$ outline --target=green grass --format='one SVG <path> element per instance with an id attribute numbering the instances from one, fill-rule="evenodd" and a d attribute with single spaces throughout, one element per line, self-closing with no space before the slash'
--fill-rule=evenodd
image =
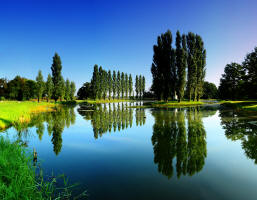
<path id="1" fill-rule="evenodd" d="M 246 110 L 251 111 L 257 111 L 257 101 L 253 100 L 249 100 L 247 101 L 220 101 L 219 103 L 229 107 L 233 107 L 234 108 Z"/>
<path id="2" fill-rule="evenodd" d="M 5 139 L 1 135 L 0 140 L 0 199 L 22 199 L 20 200 L 27 199 L 43 199 L 42 192 L 38 191 L 35 173 L 31 163 L 32 163 L 31 158 L 27 156 L 25 151 L 22 147 L 15 143 L 11 143 L 9 140 Z"/>
<path id="3" fill-rule="evenodd" d="M 41 102 L 39 103 L 31 101 L 17 102 L 19 101 L 0 101 L 0 129 L 3 129 L 16 124 L 19 123 L 27 123 L 30 121 L 31 113 L 53 111 L 53 107 L 55 107 L 55 104 L 46 102 Z"/>
<path id="4" fill-rule="evenodd" d="M 150 105 L 148 106 L 153 107 L 184 107 L 193 106 L 202 105 L 206 103 L 200 101 L 199 102 L 195 101 L 183 101 L 179 102 L 175 101 L 167 101 L 169 102 L 161 101 L 158 101 L 150 103 Z"/>
<path id="5" fill-rule="evenodd" d="M 42 170 L 40 170 L 40 173 L 36 173 L 36 167 L 33 166 L 33 158 L 32 153 L 30 153 L 22 146 L 17 142 L 10 142 L 10 140 L 0 135 L 0 199 L 9 200 L 29 200 L 58 199 L 71 199 L 72 195 L 72 188 L 77 185 L 70 185 L 64 175 L 56 176 L 52 175 L 49 177 L 43 176 Z M 73 199 L 83 198 L 84 200 L 87 196 L 87 192 L 85 191 Z M 63 180 L 62 186 L 61 188 L 59 178 Z"/>

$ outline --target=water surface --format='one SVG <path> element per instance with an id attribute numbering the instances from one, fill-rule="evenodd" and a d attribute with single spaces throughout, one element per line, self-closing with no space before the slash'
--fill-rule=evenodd
<path id="1" fill-rule="evenodd" d="M 256 199 L 257 193 L 256 187 L 257 181 L 257 114 L 253 112 L 241 112 L 234 110 L 211 107 L 197 107 L 174 109 L 153 109 L 131 108 L 129 103 L 104 104 L 94 107 L 86 105 L 81 105 L 74 107 L 64 107 L 52 113 L 41 114 L 35 117 L 29 126 L 8 129 L 4 133 L 13 140 L 18 140 L 29 149 L 35 148 L 41 161 L 39 163 L 46 173 L 65 174 L 69 179 L 71 183 L 80 182 L 78 192 L 87 189 L 90 199 L 199 199 Z"/>

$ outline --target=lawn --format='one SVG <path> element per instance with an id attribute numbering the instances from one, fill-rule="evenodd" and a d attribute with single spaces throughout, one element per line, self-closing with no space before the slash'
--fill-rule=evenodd
<path id="1" fill-rule="evenodd" d="M 16 101 L 0 101 L 0 129 L 3 129 L 15 124 L 16 123 L 25 123 L 30 121 L 30 118 L 32 113 L 45 112 L 52 111 L 56 104 L 44 102 L 37 103 L 39 102 L 27 101 L 22 102 Z"/>

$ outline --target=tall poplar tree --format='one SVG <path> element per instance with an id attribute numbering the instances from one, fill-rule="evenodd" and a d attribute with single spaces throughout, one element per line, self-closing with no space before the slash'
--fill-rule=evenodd
<path id="1" fill-rule="evenodd" d="M 63 77 L 61 75 L 60 89 L 60 97 L 61 101 L 64 99 L 65 95 L 65 90 L 66 92 L 65 85 L 65 81 Z"/>
<path id="2" fill-rule="evenodd" d="M 91 82 L 93 90 L 93 96 L 96 100 L 97 99 L 99 94 L 100 84 L 99 72 L 98 65 L 94 65 L 93 77 L 92 78 Z"/>
<path id="3" fill-rule="evenodd" d="M 142 76 L 142 98 L 144 96 L 145 90 L 145 78 L 146 77 Z"/>
<path id="4" fill-rule="evenodd" d="M 142 77 L 143 76 L 139 75 L 138 86 L 139 96 L 141 100 L 142 94 Z"/>
<path id="5" fill-rule="evenodd" d="M 180 102 L 182 98 L 183 100 L 184 95 L 184 91 L 186 80 L 185 78 L 186 74 L 186 59 L 184 47 L 183 49 L 182 44 L 182 40 L 181 36 L 179 31 L 177 31 L 176 36 L 176 64 L 178 77 L 177 84 L 177 90 L 178 102 Z M 184 41 L 185 39 L 185 38 L 183 39 Z M 184 35 L 183 37 L 185 37 Z M 185 41 L 184 42 L 185 44 Z"/>
<path id="6" fill-rule="evenodd" d="M 113 95 L 113 99 L 117 98 L 116 97 L 117 87 L 117 80 L 116 73 L 117 72 L 113 71 L 112 79 L 112 83 L 113 87 L 112 86 Z"/>
<path id="7" fill-rule="evenodd" d="M 98 99 L 102 99 L 104 91 L 104 72 L 102 66 L 100 66 L 99 69 L 99 85 L 100 87 L 99 88 Z"/>
<path id="8" fill-rule="evenodd" d="M 138 98 L 139 90 L 139 80 L 138 75 L 136 75 L 135 86 L 136 98 Z"/>
<path id="9" fill-rule="evenodd" d="M 108 74 L 108 86 L 109 100 L 111 99 L 111 96 L 113 88 L 113 84 L 111 71 L 109 69 Z"/>
<path id="10" fill-rule="evenodd" d="M 70 87 L 70 100 L 74 100 L 75 98 L 76 86 L 74 82 L 72 81 L 71 80 Z"/>
<path id="11" fill-rule="evenodd" d="M 43 76 L 41 71 L 40 69 L 36 78 L 36 86 L 37 90 L 36 95 L 37 93 L 38 103 L 42 97 L 42 95 L 44 91 L 44 83 Z"/>
<path id="12" fill-rule="evenodd" d="M 153 78 L 152 90 L 153 90 L 158 99 L 163 99 L 167 101 L 169 96 L 171 96 L 172 91 L 174 87 L 175 83 L 174 81 L 176 77 L 176 71 L 174 63 L 175 59 L 174 60 L 175 55 L 174 51 L 171 46 L 172 42 L 172 35 L 170 31 L 168 29 L 168 31 L 157 38 L 157 45 L 154 45 L 153 50 L 154 50 L 153 61 L 151 69 L 152 74 Z"/>
<path id="13" fill-rule="evenodd" d="M 120 98 L 121 88 L 121 78 L 120 71 L 118 71 L 117 76 L 117 83 L 116 81 L 117 85 L 117 98 L 119 99 Z"/>
<path id="14" fill-rule="evenodd" d="M 53 58 L 53 62 L 51 67 L 52 73 L 53 89 L 53 97 L 55 101 L 56 102 L 61 95 L 61 81 L 62 77 L 61 75 L 62 65 L 60 57 L 56 52 Z"/>
<path id="15" fill-rule="evenodd" d="M 53 89 L 53 85 L 52 78 L 50 74 L 49 73 L 47 78 L 46 85 L 46 89 L 47 101 L 48 103 L 50 98 L 51 100 Z"/>
<path id="16" fill-rule="evenodd" d="M 187 58 L 188 67 L 187 90 L 189 99 L 191 102 L 192 96 L 194 100 L 195 99 L 194 92 L 196 91 L 197 79 L 197 71 L 196 52 L 196 37 L 194 33 L 190 32 L 189 32 L 187 36 L 187 46 L 188 52 L 187 50 L 188 60 Z"/>
<path id="17" fill-rule="evenodd" d="M 125 76 L 123 71 L 121 74 L 121 94 L 122 100 L 124 98 L 125 88 Z"/>
<path id="18" fill-rule="evenodd" d="M 129 76 L 129 97 L 133 96 L 132 95 L 133 89 L 133 81 L 131 73 Z"/>
<path id="19" fill-rule="evenodd" d="M 126 72 L 125 77 L 125 94 L 126 100 L 128 97 L 129 85 L 128 76 Z"/>
<path id="20" fill-rule="evenodd" d="M 202 96 L 203 92 L 203 88 L 204 80 L 206 72 L 205 65 L 206 67 L 206 51 L 204 48 L 204 44 L 202 38 L 198 35 L 196 35 L 196 53 L 197 71 L 196 78 L 197 80 L 195 94 L 195 100 L 199 101 L 201 96 Z"/>
<path id="21" fill-rule="evenodd" d="M 65 86 L 65 100 L 68 101 L 70 100 L 70 89 L 71 91 L 70 83 L 69 79 L 66 79 Z"/>

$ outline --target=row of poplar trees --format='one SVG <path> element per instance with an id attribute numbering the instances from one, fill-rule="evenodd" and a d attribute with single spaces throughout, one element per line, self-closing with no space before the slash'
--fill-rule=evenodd
<path id="1" fill-rule="evenodd" d="M 76 90 L 75 84 L 72 80 L 70 83 L 69 79 L 64 80 L 64 79 L 61 73 L 62 69 L 62 65 L 60 56 L 56 53 L 55 54 L 53 58 L 53 62 L 51 67 L 52 73 L 52 77 L 49 73 L 47 79 L 45 83 L 41 70 L 39 70 L 36 80 L 37 89 L 36 90 L 38 101 L 39 102 L 43 95 L 44 92 L 48 102 L 52 97 L 55 101 L 56 102 L 59 98 L 61 101 L 65 99 L 67 101 L 76 99 L 74 98 Z"/>
<path id="2" fill-rule="evenodd" d="M 153 48 L 154 53 L 153 57 L 153 61 L 151 69 L 153 80 L 152 88 L 151 89 L 159 100 L 167 100 L 171 97 L 173 99 L 177 98 L 179 102 L 186 96 L 190 100 L 198 101 L 202 95 L 203 91 L 203 86 L 205 75 L 206 56 L 206 52 L 202 38 L 198 35 L 191 32 L 181 35 L 179 31 L 176 32 L 176 39 L 175 44 L 176 48 L 172 48 L 172 34 L 170 30 L 165 33 L 160 35 L 157 39 L 157 44 Z"/>
<path id="3" fill-rule="evenodd" d="M 114 72 L 104 70 L 101 66 L 95 65 L 94 68 L 93 75 L 91 81 L 93 97 L 95 99 L 105 99 L 108 97 L 109 99 L 113 98 L 113 99 L 117 98 L 118 99 L 123 98 L 121 99 L 127 98 L 125 99 L 132 97 L 133 93 L 133 81 L 132 76 L 133 75 L 122 72 L 118 71 L 119 72 L 113 71 Z M 138 97 L 142 97 L 145 90 L 145 80 L 144 76 L 139 75 L 141 76 L 136 76 L 136 82 L 135 86 L 136 96 Z"/>

